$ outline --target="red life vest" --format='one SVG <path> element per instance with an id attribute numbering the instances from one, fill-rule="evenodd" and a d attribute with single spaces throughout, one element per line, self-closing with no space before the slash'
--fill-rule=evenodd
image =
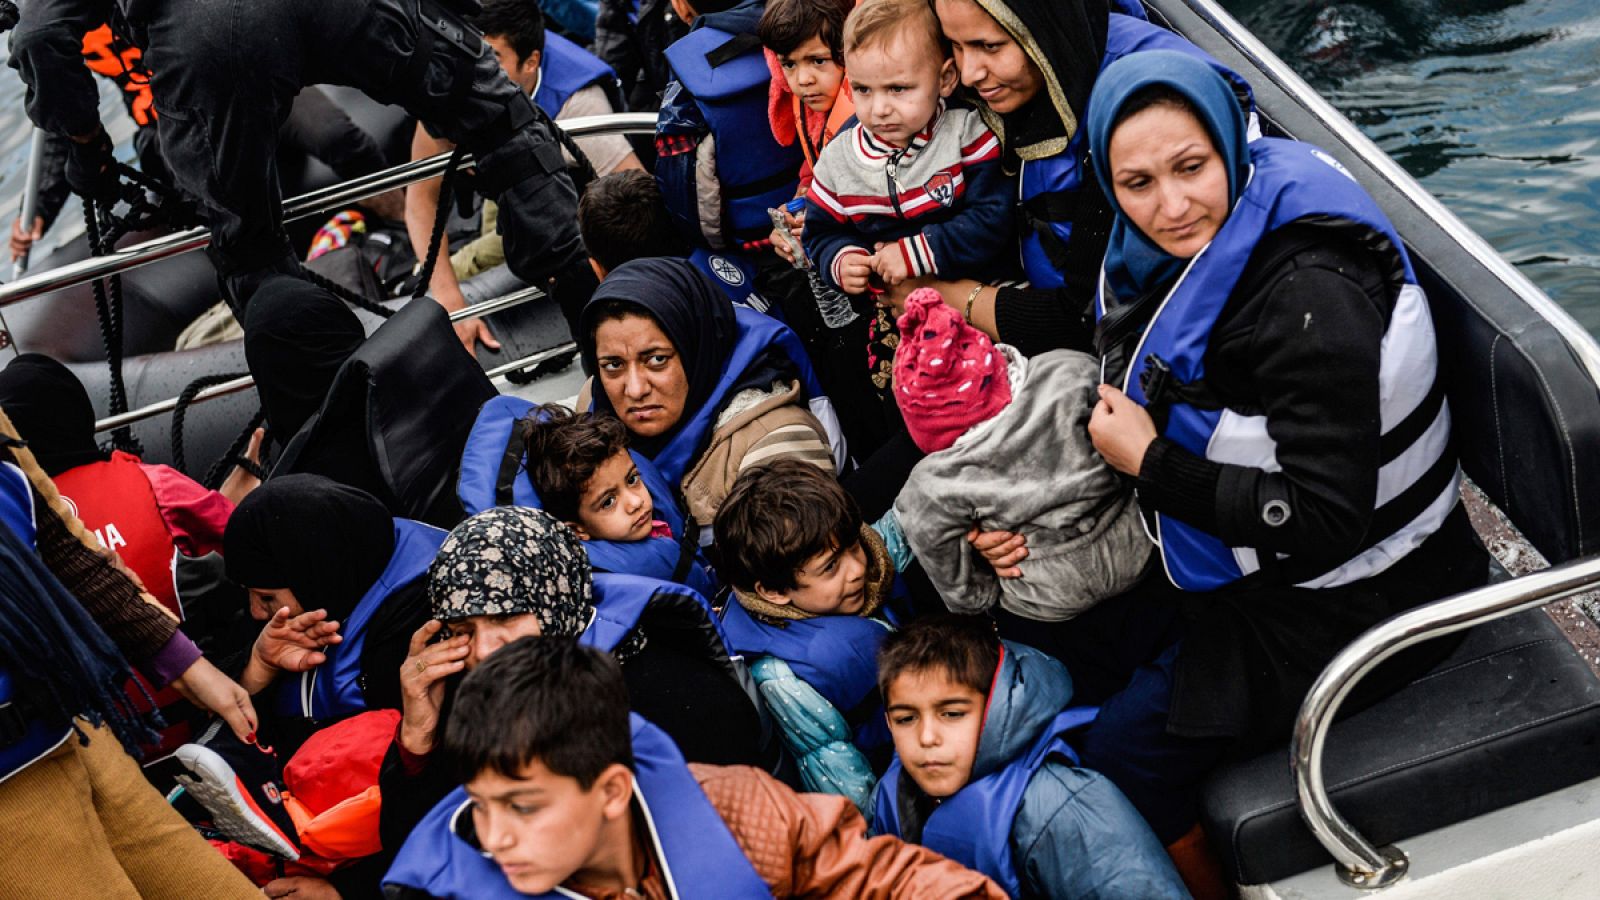
<path id="1" fill-rule="evenodd" d="M 108 461 L 92 463 L 70 469 L 54 478 L 58 491 L 87 529 L 94 533 L 103 547 L 117 553 L 151 593 L 181 619 L 182 615 L 173 581 L 172 564 L 176 549 L 173 537 L 160 511 L 151 485 L 136 457 L 116 450 Z"/>
<path id="2" fill-rule="evenodd" d="M 98 538 L 102 546 L 117 553 L 126 565 L 143 581 L 146 589 L 182 621 L 183 615 L 174 584 L 172 567 L 177 548 L 156 501 L 155 495 L 137 457 L 115 450 L 108 461 L 91 463 L 70 469 L 53 478 L 59 493 L 87 529 Z M 136 672 L 137 686 L 130 684 L 126 693 L 142 713 L 150 708 L 143 695 L 149 692 L 158 708 L 166 709 L 183 698 L 171 686 L 157 691 Z M 158 747 L 145 747 L 147 760 L 168 754 L 190 739 L 190 728 L 184 723 L 173 723 L 169 715 L 169 727 L 162 732 Z"/>

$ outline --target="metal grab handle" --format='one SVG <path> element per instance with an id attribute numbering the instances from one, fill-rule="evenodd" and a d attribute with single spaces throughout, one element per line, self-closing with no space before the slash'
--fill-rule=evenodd
<path id="1" fill-rule="evenodd" d="M 477 318 L 505 310 L 544 296 L 540 288 L 528 287 L 482 303 L 471 305 L 450 313 L 449 320 L 453 323 L 469 318 Z M 173 397 L 96 421 L 95 432 L 100 433 L 133 424 L 175 410 L 177 406 L 177 397 Z M 250 389 L 255 383 L 252 376 L 246 375 L 202 389 L 190 400 L 190 405 L 196 404 Z M 575 348 L 575 344 L 567 343 L 491 369 L 486 374 L 492 377 L 542 362 L 544 359 Z M 429 298 L 422 298 L 421 302 L 436 302 Z"/>
<path id="2" fill-rule="evenodd" d="M 0 286 L 0 308 L 34 296 L 70 287 L 208 246 L 211 241 L 209 228 L 193 228 L 99 256 L 44 271 Z M 334 211 L 360 199 L 441 175 L 449 161 L 449 152 L 407 163 L 321 190 L 311 192 L 284 203 L 284 222 Z M 656 118 L 654 113 L 617 113 L 563 120 L 559 126 L 574 137 L 653 132 Z M 472 163 L 468 156 L 461 161 L 464 168 Z"/>
<path id="3" fill-rule="evenodd" d="M 1346 884 L 1363 889 L 1383 888 L 1402 878 L 1409 864 L 1405 854 L 1394 847 L 1376 848 L 1343 819 L 1332 805 L 1323 776 L 1322 764 L 1327 736 L 1339 707 L 1357 683 L 1385 660 L 1418 643 L 1554 602 L 1600 586 L 1600 556 L 1593 556 L 1500 583 L 1481 587 L 1396 615 L 1362 634 L 1331 661 L 1308 692 L 1295 724 L 1291 745 L 1291 759 L 1301 815 L 1314 835 L 1335 859 L 1339 876 Z"/>

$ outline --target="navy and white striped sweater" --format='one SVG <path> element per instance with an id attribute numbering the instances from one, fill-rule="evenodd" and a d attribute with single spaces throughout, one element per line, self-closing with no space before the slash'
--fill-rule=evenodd
<path id="1" fill-rule="evenodd" d="M 898 242 L 911 276 L 936 275 L 946 279 L 971 278 L 988 281 L 1003 277 L 1013 268 L 1015 179 L 1002 171 L 1000 141 L 983 123 L 976 110 L 942 106 L 931 123 L 902 149 L 878 141 L 856 121 L 825 146 L 814 168 L 815 177 L 808 198 L 803 245 L 828 285 L 838 287 L 838 262 L 850 252 L 869 253 L 878 242 Z"/>

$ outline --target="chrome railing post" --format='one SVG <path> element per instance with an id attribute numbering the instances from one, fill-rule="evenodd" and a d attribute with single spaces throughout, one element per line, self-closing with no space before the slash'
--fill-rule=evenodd
<path id="1" fill-rule="evenodd" d="M 1325 783 L 1322 765 L 1329 730 L 1342 703 L 1360 680 L 1387 659 L 1410 646 L 1600 587 L 1600 556 L 1594 556 L 1449 597 L 1394 616 L 1360 635 L 1325 668 L 1309 691 L 1299 713 L 1291 741 L 1291 759 L 1301 815 L 1316 838 L 1335 859 L 1337 874 L 1344 883 L 1363 889 L 1385 888 L 1402 878 L 1410 865 L 1406 855 L 1396 847 L 1377 847 L 1360 834 L 1334 808 Z"/>

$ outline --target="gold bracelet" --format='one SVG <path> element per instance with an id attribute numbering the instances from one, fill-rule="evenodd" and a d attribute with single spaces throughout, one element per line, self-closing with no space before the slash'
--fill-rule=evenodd
<path id="1" fill-rule="evenodd" d="M 966 299 L 964 311 L 964 319 L 968 325 L 972 325 L 972 308 L 980 293 L 985 285 L 980 282 L 971 290 Z"/>

